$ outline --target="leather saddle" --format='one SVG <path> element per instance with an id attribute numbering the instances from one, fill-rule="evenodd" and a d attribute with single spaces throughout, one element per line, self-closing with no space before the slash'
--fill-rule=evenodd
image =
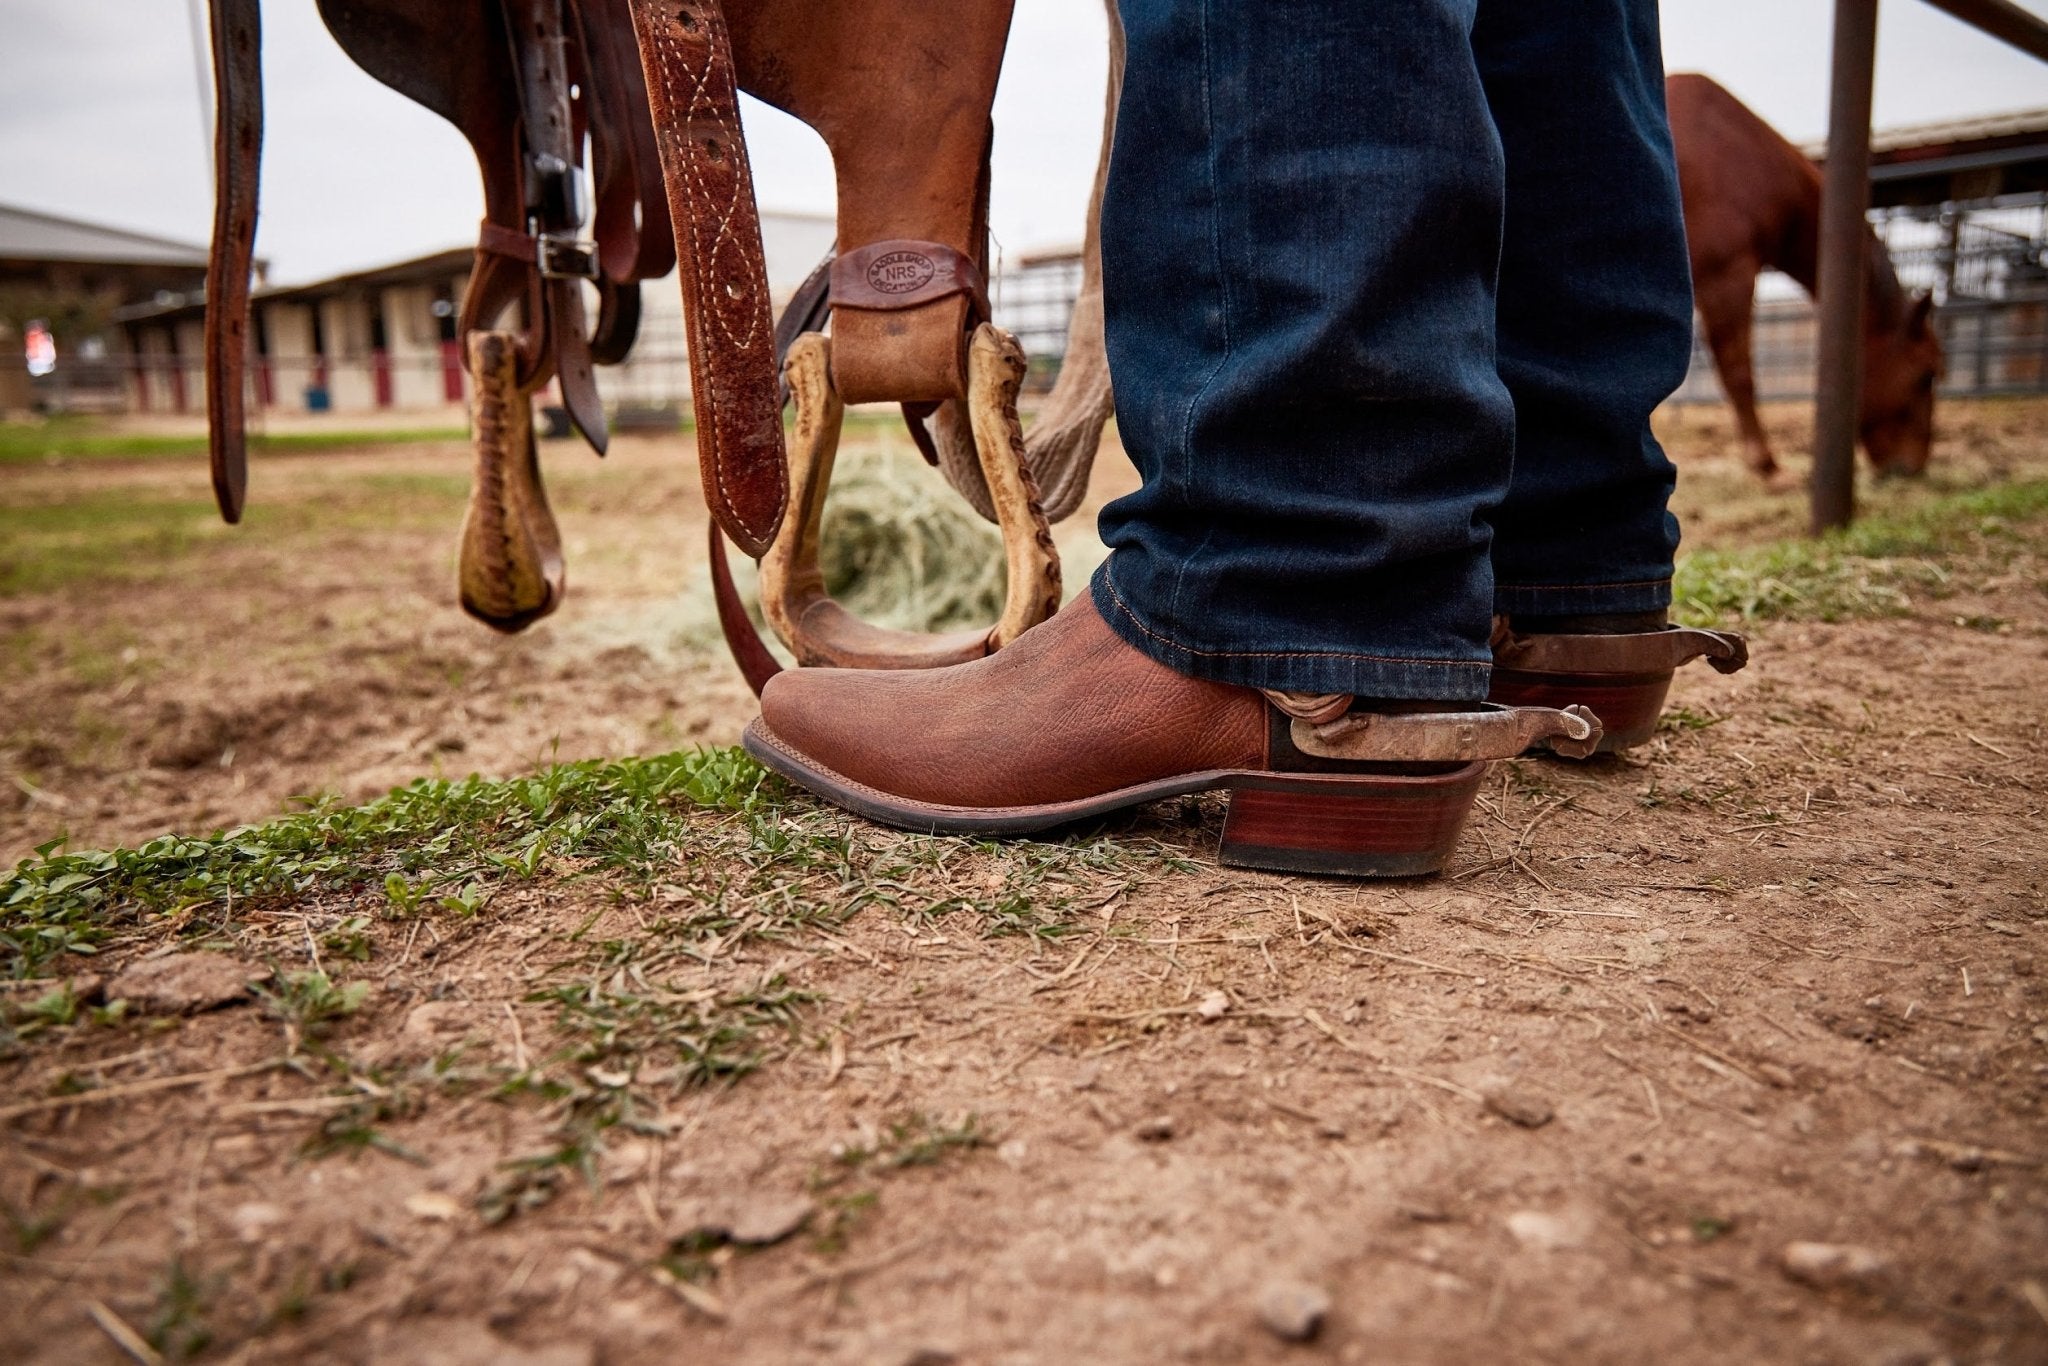
<path id="1" fill-rule="evenodd" d="M 452 122 L 472 144 L 483 180 L 485 212 L 459 330 L 472 385 L 477 477 L 462 541 L 462 604 L 495 628 L 516 631 L 557 607 L 565 587 L 560 541 L 541 486 L 531 423 L 532 395 L 554 378 L 574 425 L 601 455 L 607 431 L 592 366 L 624 359 L 639 321 L 639 283 L 677 268 L 685 309 L 698 447 L 721 620 L 743 671 L 757 690 L 778 667 L 740 606 L 723 553 L 727 538 L 763 564 L 763 610 L 801 662 L 914 668 L 987 653 L 1057 608 L 1060 579 L 1046 524 L 1078 506 L 1110 404 L 1091 211 L 1086 273 L 1063 376 L 1027 441 L 1015 416 L 1023 355 L 990 321 L 986 281 L 990 112 L 1013 0 L 934 6 L 923 0 L 317 0 L 337 42 L 367 73 Z M 816 527 L 844 403 L 900 403 L 918 445 L 982 514 L 1004 527 L 1011 600 L 996 628 L 956 639 L 877 631 L 836 608 L 816 573 Z M 215 220 L 207 315 L 207 388 L 215 491 L 225 518 L 239 519 L 246 483 L 243 375 L 262 121 L 259 0 L 211 0 L 217 98 Z M 741 89 L 804 120 L 824 137 L 836 164 L 839 248 L 774 324 L 738 96 Z M 1112 117 L 1121 70 L 1121 36 L 1112 4 Z M 785 443 L 782 411 L 792 396 L 797 407 L 795 451 Z M 585 288 L 596 291 L 596 320 L 586 316 Z"/>

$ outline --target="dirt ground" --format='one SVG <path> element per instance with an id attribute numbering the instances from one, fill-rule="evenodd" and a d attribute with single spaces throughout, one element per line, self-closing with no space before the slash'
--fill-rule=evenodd
<path id="1" fill-rule="evenodd" d="M 1547 1361 L 2048 1362 L 2048 896 L 2043 889 L 2048 734 L 2031 706 L 2048 676 L 2048 538 L 2041 519 L 1992 528 L 2002 553 L 1931 561 L 1892 617 L 1755 622 L 1749 671 L 1685 671 L 1658 739 L 1627 758 L 1501 764 L 1450 871 L 1435 881 L 1374 886 L 1217 869 L 1218 805 L 1184 800 L 1057 843 L 990 846 L 883 833 L 773 788 L 759 807 L 695 810 L 631 878 L 584 856 L 540 860 L 438 905 L 374 883 L 222 904 L 204 889 L 11 987 L 0 1048 L 0 1359 L 596 1362 Z M 632 438 L 603 463 L 567 446 L 548 452 L 572 581 L 565 610 L 521 637 L 494 637 L 454 607 L 452 556 L 468 457 L 454 442 L 258 460 L 247 526 L 217 527 L 191 462 L 82 460 L 0 466 L 0 860 L 65 835 L 78 850 L 273 818 L 320 791 L 357 803 L 421 776 L 524 775 L 555 761 L 731 744 L 752 701 L 715 646 L 688 443 Z M 1664 414 L 1690 546 L 1735 550 L 1793 536 L 1803 509 L 1751 487 L 1718 409 Z M 1868 491 L 1879 517 L 2048 473 L 2048 404 L 1952 405 L 1930 479 Z M 215 1010 L 121 989 L 125 971 L 200 949 L 233 959 Z M 1112 454 L 1097 474 L 1096 504 L 1133 479 Z M 1804 415 L 1772 414 L 1782 448 L 1799 449 Z"/>

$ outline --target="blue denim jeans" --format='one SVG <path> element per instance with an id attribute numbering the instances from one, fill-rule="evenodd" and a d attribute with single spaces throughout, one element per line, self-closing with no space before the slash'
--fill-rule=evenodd
<path id="1" fill-rule="evenodd" d="M 1678 528 L 1666 508 L 1675 472 L 1649 431 L 1649 414 L 1684 378 L 1692 335 L 1690 279 L 1663 90 L 1655 0 L 1120 0 L 1130 54 L 1102 220 L 1108 347 L 1121 436 L 1144 487 L 1104 509 L 1100 530 L 1112 553 L 1092 585 L 1103 617 L 1130 643 L 1177 670 L 1234 684 L 1387 698 L 1472 700 L 1487 693 L 1491 614 L 1623 613 L 1666 607 Z"/>

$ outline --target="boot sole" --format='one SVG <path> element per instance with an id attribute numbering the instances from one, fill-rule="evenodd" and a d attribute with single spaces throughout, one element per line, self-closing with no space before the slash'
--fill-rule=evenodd
<path id="1" fill-rule="evenodd" d="M 1368 877 L 1417 877 L 1440 872 L 1455 846 L 1489 764 L 1477 760 L 1440 773 L 1299 774 L 1252 770 L 1210 770 L 1154 780 L 1091 797 L 1044 804 L 988 808 L 924 803 L 896 796 L 845 777 L 797 751 L 757 719 L 748 725 L 742 741 L 747 752 L 773 771 L 830 802 L 883 825 L 924 834 L 1015 836 L 1038 834 L 1165 798 L 1221 789 L 1230 793 L 1219 857 L 1224 865 L 1273 871 Z"/>
<path id="2" fill-rule="evenodd" d="M 1586 705 L 1600 720 L 1604 732 L 1595 753 L 1610 753 L 1640 745 L 1654 736 L 1673 679 L 1671 671 L 1640 674 L 1529 672 L 1495 667 L 1487 701 L 1503 705 L 1562 708 L 1574 704 Z"/>

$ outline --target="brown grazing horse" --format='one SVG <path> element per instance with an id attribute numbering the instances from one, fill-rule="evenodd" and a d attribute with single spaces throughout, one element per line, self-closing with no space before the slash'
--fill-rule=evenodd
<path id="1" fill-rule="evenodd" d="M 1752 310 L 1756 278 L 1763 268 L 1779 269 L 1815 295 L 1818 282 L 1818 236 L 1822 183 L 1817 166 L 1721 86 L 1701 74 L 1675 74 L 1667 79 L 1667 99 L 1676 149 L 1696 300 L 1723 388 L 1737 414 L 1748 465 L 1776 486 L 1784 484 L 1756 411 L 1751 354 Z M 1942 347 L 1931 326 L 1932 297 L 1903 290 L 1884 248 L 1872 233 L 1867 269 L 1860 438 L 1879 474 L 1922 473 L 1931 452 L 1934 388 L 1942 368 Z"/>

